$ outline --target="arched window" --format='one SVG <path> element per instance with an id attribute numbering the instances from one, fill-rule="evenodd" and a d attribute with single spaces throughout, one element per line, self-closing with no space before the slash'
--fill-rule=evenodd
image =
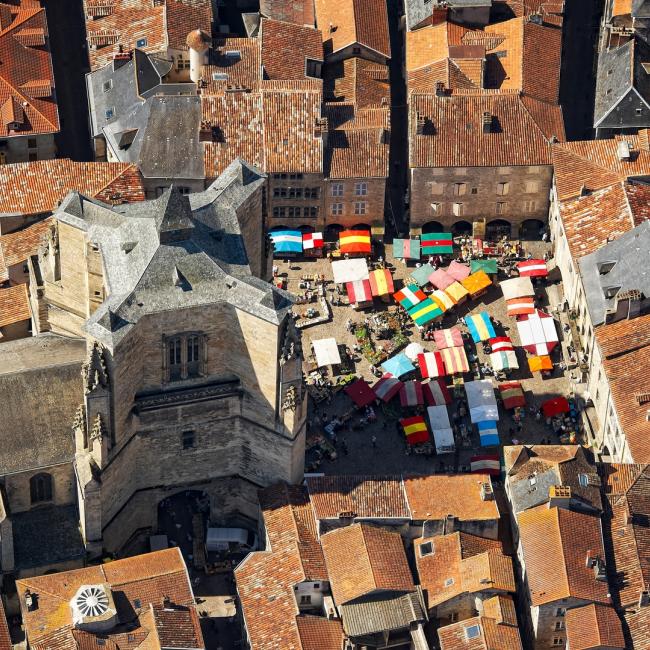
<path id="1" fill-rule="evenodd" d="M 41 502 L 50 501 L 52 500 L 52 478 L 50 474 L 44 473 L 33 476 L 30 480 L 30 486 L 31 500 L 32 504 Z"/>
<path id="2" fill-rule="evenodd" d="M 204 334 L 194 332 L 174 335 L 170 337 L 164 337 L 164 381 L 174 381 L 202 376 L 205 372 L 206 350 Z"/>

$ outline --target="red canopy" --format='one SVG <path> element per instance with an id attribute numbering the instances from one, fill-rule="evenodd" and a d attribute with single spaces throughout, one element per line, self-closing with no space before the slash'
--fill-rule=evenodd
<path id="1" fill-rule="evenodd" d="M 451 403 L 451 396 L 445 383 L 440 379 L 433 379 L 427 382 L 422 382 L 422 389 L 424 398 L 428 406 L 434 406 L 447 405 Z"/>
<path id="2" fill-rule="evenodd" d="M 500 476 L 500 459 L 498 455 L 478 455 L 470 458 L 470 469 L 471 473 L 488 474 L 492 476 Z"/>
<path id="3" fill-rule="evenodd" d="M 422 387 L 420 381 L 412 380 L 404 383 L 400 391 L 400 401 L 402 407 L 416 406 L 421 405 L 424 403 Z"/>
<path id="4" fill-rule="evenodd" d="M 346 283 L 346 290 L 350 304 L 360 303 L 372 301 L 372 297 L 371 286 L 369 280 L 360 280 Z"/>
<path id="5" fill-rule="evenodd" d="M 344 388 L 345 392 L 354 402 L 357 406 L 362 407 L 370 404 L 375 401 L 376 395 L 366 381 L 362 379 L 358 379 Z"/>
<path id="6" fill-rule="evenodd" d="M 545 277 L 549 274 L 545 260 L 541 259 L 532 259 L 530 260 L 520 262 L 516 265 L 519 271 L 520 277 Z"/>
<path id="7" fill-rule="evenodd" d="M 569 412 L 570 408 L 569 404 L 566 398 L 562 397 L 558 397 L 551 399 L 544 402 L 541 407 L 545 417 L 552 417 L 559 414 Z"/>
<path id="8" fill-rule="evenodd" d="M 525 407 L 526 403 L 525 396 L 520 382 L 506 382 L 508 383 L 499 384 L 498 388 L 505 408 L 509 410 L 518 407 Z"/>

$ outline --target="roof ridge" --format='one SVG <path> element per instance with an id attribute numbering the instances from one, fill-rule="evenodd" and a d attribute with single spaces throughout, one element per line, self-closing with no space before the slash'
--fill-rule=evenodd
<path id="1" fill-rule="evenodd" d="M 541 103 L 550 107 L 554 105 L 535 98 L 531 96 L 524 94 L 522 90 L 519 93 L 519 99 L 521 104 L 526 112 L 530 117 L 536 128 L 545 140 L 551 145 L 551 139 L 546 135 L 537 122 L 537 121 L 529 109 L 524 100 L 524 97 L 529 100 Z"/>
<path id="2" fill-rule="evenodd" d="M 377 576 L 375 570 L 368 547 L 367 542 L 366 544 L 365 527 L 367 525 L 359 523 L 359 531 L 361 535 L 362 542 L 364 547 L 366 560 L 371 572 L 373 580 L 373 591 L 377 590 Z"/>
<path id="3" fill-rule="evenodd" d="M 17 99 L 16 97 L 12 97 L 11 91 L 14 91 L 19 96 L 54 129 L 58 129 L 61 128 L 52 123 L 49 119 L 33 102 L 37 98 L 33 98 L 23 93 L 15 86 L 8 81 L 5 77 L 0 74 L 0 79 L 10 90 L 10 98 Z M 55 102 L 54 107 L 58 116 L 58 106 Z"/>
<path id="4" fill-rule="evenodd" d="M 119 165 L 124 165 L 125 167 L 118 172 L 112 179 L 102 186 L 95 192 L 95 196 L 107 189 L 108 187 L 124 174 L 133 168 L 137 170 L 137 166 L 133 163 L 123 163 L 118 161 L 118 162 L 110 164 Z M 65 160 L 70 160 L 69 158 Z"/>
<path id="5" fill-rule="evenodd" d="M 23 8 L 21 7 L 16 14 L 14 19 L 11 24 L 7 26 L 4 30 L 0 31 L 0 38 L 8 34 L 16 28 L 45 9 L 43 7 Z"/>

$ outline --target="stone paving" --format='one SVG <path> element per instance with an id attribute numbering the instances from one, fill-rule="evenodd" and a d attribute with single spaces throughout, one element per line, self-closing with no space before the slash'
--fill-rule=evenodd
<path id="1" fill-rule="evenodd" d="M 411 472 L 418 473 L 469 469 L 469 457 L 479 453 L 496 453 L 496 447 L 480 448 L 478 436 L 466 417 L 465 421 L 471 433 L 471 447 L 460 449 L 456 453 L 430 457 L 406 453 L 406 445 L 397 420 L 404 415 L 397 396 L 389 404 L 376 407 L 377 418 L 375 422 L 360 425 L 361 414 L 350 419 L 348 428 L 337 433 L 337 457 L 333 460 L 324 460 L 315 471 L 330 473 L 365 473 L 369 474 Z M 552 355 L 555 365 L 554 375 L 546 380 L 528 370 L 527 353 L 521 346 L 516 348 L 520 369 L 511 372 L 508 379 L 520 381 L 524 389 L 528 407 L 537 407 L 548 398 L 560 395 L 568 396 L 570 389 L 568 376 L 557 365 L 561 358 L 561 346 L 557 345 Z M 302 330 L 305 354 L 309 353 L 311 340 L 332 337 L 351 348 L 356 341 L 345 325 L 349 318 L 359 323 L 370 314 L 386 310 L 388 305 L 376 299 L 373 308 L 363 311 L 355 311 L 349 306 L 332 306 L 332 321 Z M 515 347 L 520 345 L 515 319 L 507 316 L 501 289 L 497 285 L 477 300 L 469 301 L 445 314 L 444 327 L 456 325 L 457 317 L 486 310 L 493 320 L 502 322 L 501 333 L 510 337 Z M 542 418 L 538 420 L 528 411 L 519 432 L 508 411 L 500 410 L 499 432 L 502 444 L 512 444 L 513 438 L 523 443 L 557 443 L 558 439 Z M 330 262 L 326 259 L 293 261 L 290 270 L 284 261 L 276 261 L 280 274 L 288 278 L 287 288 L 294 293 L 303 293 L 299 286 L 301 275 L 320 273 L 328 280 L 327 293 L 329 301 L 335 295 Z M 309 416 L 312 432 L 322 432 L 321 420 L 329 420 L 338 414 L 348 412 L 353 406 L 351 401 L 341 390 L 328 401 L 316 406 L 310 397 Z M 394 270 L 395 290 L 399 290 L 413 267 L 392 258 L 392 246 L 386 245 L 385 257 L 388 266 Z M 376 381 L 366 360 L 362 357 L 356 364 L 356 374 L 366 379 L 371 385 Z M 536 257 L 542 257 L 551 245 L 540 242 L 526 242 L 525 248 Z M 426 350 L 435 350 L 434 342 L 421 341 L 417 328 L 411 327 L 409 339 L 422 344 Z M 481 362 L 488 362 L 480 345 L 476 351 Z M 450 417 L 458 407 L 458 399 L 449 406 Z M 297 305 L 293 310 L 302 314 L 309 305 Z M 543 301 L 542 308 L 550 310 L 557 306 Z M 376 439 L 376 446 L 371 445 L 373 435 Z M 461 324 L 460 331 L 468 331 Z M 558 331 L 561 339 L 564 332 Z"/>

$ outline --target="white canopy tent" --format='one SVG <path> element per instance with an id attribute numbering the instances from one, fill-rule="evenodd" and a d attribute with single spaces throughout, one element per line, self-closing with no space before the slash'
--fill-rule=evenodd
<path id="1" fill-rule="evenodd" d="M 467 397 L 470 416 L 472 423 L 488 421 L 498 421 L 499 417 L 497 404 L 494 389 L 490 380 L 479 380 L 464 383 Z"/>
<path id="2" fill-rule="evenodd" d="M 449 419 L 447 408 L 444 404 L 437 406 L 431 406 L 427 408 L 428 416 L 433 435 L 437 454 L 448 453 L 455 451 L 455 441 L 453 431 Z"/>
<path id="3" fill-rule="evenodd" d="M 312 341 L 313 348 L 318 367 L 322 367 L 331 365 L 340 364 L 341 360 L 336 340 L 335 338 L 327 338 Z"/>
<path id="4" fill-rule="evenodd" d="M 544 355 L 548 355 L 558 342 L 558 335 L 553 317 L 545 313 L 538 310 L 533 314 L 528 315 L 517 321 L 517 326 L 522 346 L 529 352 L 539 356 Z"/>
<path id="5" fill-rule="evenodd" d="M 352 282 L 369 279 L 369 273 L 367 264 L 365 258 L 353 258 L 351 259 L 333 261 L 332 266 L 333 278 L 335 283 L 343 283 Z"/>
<path id="6" fill-rule="evenodd" d="M 517 277 L 500 282 L 500 286 L 502 290 L 505 300 L 507 300 L 531 296 L 535 296 L 534 288 L 530 277 Z"/>

